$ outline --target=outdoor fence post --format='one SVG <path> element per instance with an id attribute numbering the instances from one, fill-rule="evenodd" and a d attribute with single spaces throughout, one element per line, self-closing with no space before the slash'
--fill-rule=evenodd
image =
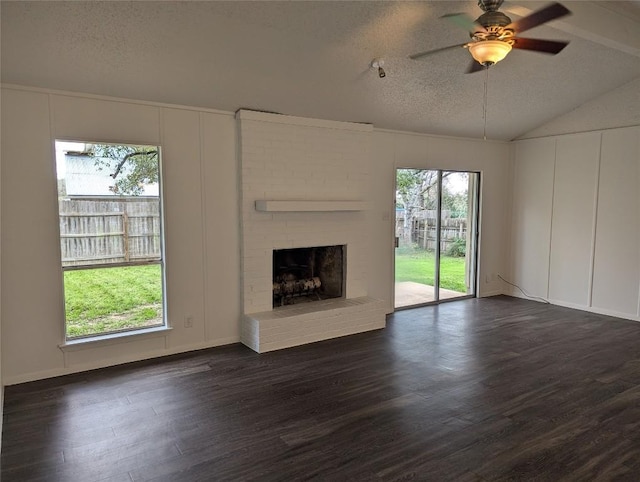
<path id="1" fill-rule="evenodd" d="M 423 224 L 424 229 L 423 240 L 423 249 L 427 250 L 428 240 L 428 224 L 426 220 L 425 220 Z"/>
<path id="2" fill-rule="evenodd" d="M 129 250 L 128 222 L 127 203 L 123 203 L 123 216 L 122 214 L 123 222 L 123 242 L 125 262 L 129 262 L 130 255 Z"/>

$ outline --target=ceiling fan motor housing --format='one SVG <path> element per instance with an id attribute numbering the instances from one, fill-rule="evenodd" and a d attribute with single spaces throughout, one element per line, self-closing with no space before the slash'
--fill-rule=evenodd
<path id="1" fill-rule="evenodd" d="M 511 23 L 511 19 L 506 15 L 501 12 L 495 11 L 489 11 L 477 18 L 476 22 L 486 28 L 495 26 L 504 27 Z"/>
<path id="2" fill-rule="evenodd" d="M 478 0 L 478 5 L 483 11 L 488 12 L 496 11 L 499 9 L 503 2 L 503 0 Z"/>

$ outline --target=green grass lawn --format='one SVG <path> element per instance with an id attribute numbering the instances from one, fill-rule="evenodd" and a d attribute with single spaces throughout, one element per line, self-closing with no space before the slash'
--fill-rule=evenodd
<path id="1" fill-rule="evenodd" d="M 411 281 L 427 285 L 434 286 L 435 258 L 435 253 L 422 250 L 415 250 L 411 248 L 398 248 L 396 251 L 395 266 L 397 282 L 406 281 Z M 440 263 L 441 268 L 440 273 L 440 284 L 441 288 L 452 290 L 459 292 L 466 293 L 465 274 L 465 257 L 459 257 L 441 256 Z"/>
<path id="2" fill-rule="evenodd" d="M 162 324 L 162 294 L 161 267 L 157 265 L 104 268 L 68 271 L 64 273 L 65 301 L 67 338 L 74 338 Z M 396 281 L 410 281 L 430 285 L 434 285 L 434 254 L 426 251 L 400 247 L 396 252 Z M 465 278 L 465 258 L 441 256 L 441 288 L 466 293 Z"/>
<path id="3" fill-rule="evenodd" d="M 129 329 L 162 324 L 162 286 L 160 265 L 105 268 L 65 271 L 64 276 L 66 326 L 68 338 L 87 336 Z"/>

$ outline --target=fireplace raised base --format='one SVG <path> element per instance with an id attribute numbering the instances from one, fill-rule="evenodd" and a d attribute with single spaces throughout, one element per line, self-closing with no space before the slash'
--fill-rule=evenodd
<path id="1" fill-rule="evenodd" d="M 386 322 L 384 302 L 370 297 L 347 299 L 330 299 L 311 303 L 286 306 L 275 310 L 258 313 L 245 314 L 242 325 L 241 342 L 256 352 L 261 353 L 372 330 L 385 328 Z"/>

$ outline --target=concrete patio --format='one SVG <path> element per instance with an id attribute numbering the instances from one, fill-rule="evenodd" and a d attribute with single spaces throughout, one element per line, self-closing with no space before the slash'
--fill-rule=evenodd
<path id="1" fill-rule="evenodd" d="M 395 308 L 399 308 L 427 303 L 435 301 L 434 286 L 408 281 L 395 283 Z M 449 290 L 440 288 L 440 300 L 466 296 L 466 293 Z"/>

